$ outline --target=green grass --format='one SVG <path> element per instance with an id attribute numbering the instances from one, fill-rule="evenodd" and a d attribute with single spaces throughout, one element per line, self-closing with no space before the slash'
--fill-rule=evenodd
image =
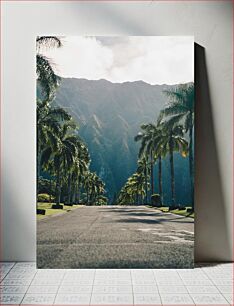
<path id="1" fill-rule="evenodd" d="M 40 220 L 46 218 L 44 217 L 49 217 L 53 215 L 60 214 L 62 214 L 70 211 L 82 206 L 83 205 L 80 205 L 68 206 L 61 203 L 62 206 L 63 204 L 63 209 L 53 209 L 51 208 L 54 203 L 44 203 L 40 202 L 37 204 L 37 208 L 40 209 L 44 209 L 46 210 L 46 214 L 44 215 L 37 214 L 37 220 Z"/>
<path id="2" fill-rule="evenodd" d="M 194 211 L 193 213 L 189 213 L 187 212 L 187 208 L 192 208 L 190 207 L 185 207 L 185 209 L 183 210 L 179 210 L 177 209 L 169 211 L 169 207 L 158 207 L 156 208 L 163 212 L 167 213 L 168 212 L 179 215 L 183 216 L 188 217 L 194 218 Z"/>

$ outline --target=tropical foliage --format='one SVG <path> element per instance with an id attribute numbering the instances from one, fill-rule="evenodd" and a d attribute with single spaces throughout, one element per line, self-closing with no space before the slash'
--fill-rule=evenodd
<path id="1" fill-rule="evenodd" d="M 175 166 L 174 155 L 177 151 L 183 158 L 189 156 L 189 166 L 191 185 L 191 192 L 192 210 L 193 208 L 194 163 L 193 140 L 194 116 L 194 83 L 177 85 L 173 90 L 165 92 L 169 99 L 168 104 L 160 113 L 159 117 L 155 123 L 147 123 L 141 125 L 141 130 L 135 138 L 135 141 L 140 142 L 139 156 L 140 160 L 144 162 L 147 184 L 141 185 L 140 194 L 145 194 L 145 199 L 144 203 L 148 203 L 148 185 L 150 185 L 150 203 L 153 204 L 155 195 L 155 184 L 158 183 L 158 194 L 160 198 L 159 203 L 163 203 L 162 164 L 163 159 L 169 159 L 170 167 L 171 202 L 170 204 L 171 208 L 180 205 L 176 203 L 175 176 Z M 134 204 L 138 203 L 137 196 L 138 192 L 135 184 L 136 179 L 135 174 L 130 177 L 121 191 L 118 198 L 119 204 Z M 158 167 L 157 179 L 155 179 L 155 173 L 154 168 L 157 163 Z M 150 182 L 148 182 L 148 176 L 150 176 Z"/>
<path id="2" fill-rule="evenodd" d="M 43 55 L 43 48 L 60 48 L 62 43 L 60 38 L 52 36 L 41 36 L 36 39 L 37 47 L 37 78 L 40 90 L 37 101 L 37 183 L 38 193 L 46 194 L 48 199 L 55 199 L 56 204 L 64 203 L 70 205 L 81 203 L 88 205 L 105 205 L 109 202 L 105 195 L 105 184 L 98 175 L 90 170 L 91 159 L 87 146 L 79 134 L 79 126 L 65 109 L 56 106 L 53 102 L 55 98 L 55 93 L 60 80 L 53 70 L 54 64 Z M 189 163 L 188 167 L 190 176 L 192 209 L 193 204 L 194 164 L 194 83 L 177 85 L 172 90 L 163 92 L 168 98 L 168 103 L 160 113 L 158 118 L 153 122 L 142 124 L 139 132 L 135 137 L 135 141 L 140 143 L 136 171 L 128 179 L 115 200 L 116 204 L 125 205 L 153 204 L 164 205 L 163 188 L 163 169 L 165 160 L 169 163 L 170 175 L 170 181 L 171 203 L 167 203 L 173 208 L 180 203 L 176 203 L 175 164 L 175 154 L 188 158 Z M 157 174 L 155 170 L 157 165 Z"/>
<path id="3" fill-rule="evenodd" d="M 46 189 L 50 196 L 55 195 L 55 202 L 59 205 L 61 201 L 70 205 L 80 203 L 80 194 L 85 191 L 86 197 L 82 200 L 89 205 L 103 205 L 107 203 L 105 195 L 105 184 L 97 174 L 90 171 L 89 169 L 91 161 L 87 146 L 80 137 L 78 131 L 78 126 L 73 120 L 71 115 L 62 108 L 53 106 L 55 90 L 58 85 L 58 79 L 54 72 L 49 60 L 39 53 L 37 56 L 37 66 L 38 82 L 42 88 L 43 94 L 41 99 L 37 99 L 37 172 L 38 192 Z M 38 53 L 41 47 L 60 47 L 61 43 L 58 37 L 37 37 Z"/>

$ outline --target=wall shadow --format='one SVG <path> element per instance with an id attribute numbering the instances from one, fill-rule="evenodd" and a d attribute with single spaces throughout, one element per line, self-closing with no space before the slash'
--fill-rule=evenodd
<path id="1" fill-rule="evenodd" d="M 210 93 L 208 76 L 206 63 L 205 48 L 195 43 L 195 92 L 196 98 L 195 117 L 195 211 L 196 215 L 195 220 L 195 261 L 225 261 L 228 257 L 231 258 L 232 248 L 229 243 L 228 230 L 225 208 L 225 202 L 222 184 L 222 180 L 219 165 L 217 146 L 215 137 L 213 116 L 212 115 L 212 103 Z M 207 256 L 207 249 L 209 249 L 209 256 Z"/>

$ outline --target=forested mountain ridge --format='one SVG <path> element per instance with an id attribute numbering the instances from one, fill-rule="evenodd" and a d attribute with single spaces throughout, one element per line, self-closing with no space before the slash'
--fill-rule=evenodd
<path id="1" fill-rule="evenodd" d="M 140 130 L 141 124 L 156 121 L 160 111 L 164 107 L 167 102 L 167 98 L 163 92 L 165 90 L 172 89 L 175 85 L 151 85 L 141 81 L 118 83 L 112 83 L 104 79 L 98 80 L 92 80 L 69 78 L 63 78 L 56 94 L 56 98 L 54 103 L 62 107 L 69 112 L 79 125 L 79 133 L 88 146 L 91 157 L 91 170 L 96 172 L 105 182 L 109 198 L 113 199 L 114 195 L 120 190 L 130 175 L 136 171 L 137 159 L 139 144 L 134 141 L 134 138 Z M 177 201 L 185 204 L 190 202 L 190 192 L 188 174 L 188 159 L 175 154 L 176 181 L 177 197 Z M 164 193 L 165 202 L 170 200 L 170 174 L 168 160 L 163 161 Z M 157 191 L 157 181 L 155 184 L 155 191 Z"/>

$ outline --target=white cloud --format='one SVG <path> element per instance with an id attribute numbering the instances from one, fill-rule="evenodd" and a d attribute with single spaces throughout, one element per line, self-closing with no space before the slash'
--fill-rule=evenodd
<path id="1" fill-rule="evenodd" d="M 63 47 L 57 49 L 45 50 L 45 55 L 52 59 L 56 65 L 55 69 L 59 76 L 68 77 L 95 79 L 106 79 L 115 82 L 142 80 L 151 84 L 172 84 L 188 82 L 194 80 L 194 44 L 193 37 L 187 36 L 183 37 L 169 36 L 162 37 L 152 36 L 108 37 L 87 37 L 76 36 L 63 38 Z"/>

